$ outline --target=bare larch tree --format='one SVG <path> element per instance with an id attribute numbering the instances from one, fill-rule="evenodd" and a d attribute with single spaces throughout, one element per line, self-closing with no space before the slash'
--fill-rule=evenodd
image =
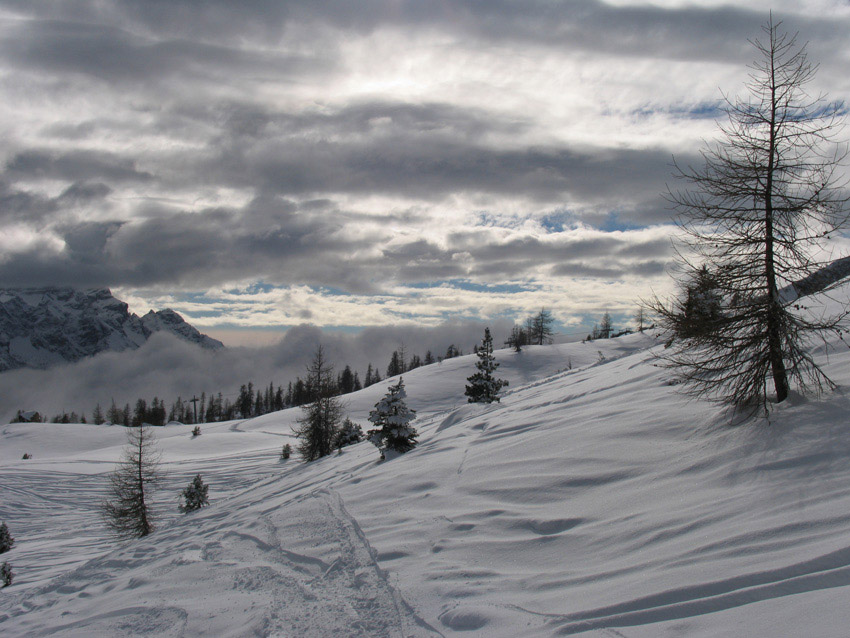
<path id="1" fill-rule="evenodd" d="M 837 171 L 847 152 L 835 139 L 841 127 L 842 104 L 830 103 L 821 95 L 813 96 L 806 90 L 817 71 L 795 36 L 781 31 L 773 17 L 763 26 L 764 38 L 752 41 L 759 58 L 751 65 L 745 98 L 725 99 L 726 123 L 719 124 L 720 140 L 701 150 L 702 162 L 697 167 L 674 164 L 675 174 L 685 187 L 667 191 L 685 238 L 678 251 L 683 278 L 682 297 L 670 304 L 655 299 L 648 306 L 676 336 L 662 358 L 679 371 L 690 394 L 740 406 L 767 407 L 770 379 L 777 403 L 786 400 L 793 382 L 801 391 L 821 392 L 833 384 L 811 358 L 808 347 L 813 340 L 836 328 L 847 313 L 829 317 L 813 316 L 796 300 L 781 296 L 781 289 L 812 275 L 830 259 L 824 248 L 829 236 L 846 223 L 847 197 Z M 712 317 L 694 330 L 694 317 Z M 676 332 L 680 325 L 691 325 L 691 330 Z M 697 313 L 692 317 L 682 317 L 688 308 Z"/>
<path id="2" fill-rule="evenodd" d="M 120 537 L 144 537 L 154 530 L 151 502 L 152 494 L 161 479 L 159 468 L 159 456 L 150 426 L 143 426 L 127 428 L 128 443 L 123 452 L 123 456 L 119 465 L 110 476 L 110 487 L 107 498 L 101 505 L 106 525 Z"/>

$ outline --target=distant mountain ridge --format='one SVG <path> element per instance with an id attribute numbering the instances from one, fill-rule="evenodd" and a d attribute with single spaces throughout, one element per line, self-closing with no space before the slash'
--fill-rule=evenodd
<path id="1" fill-rule="evenodd" d="M 79 290 L 68 287 L 46 287 L 40 288 L 0 289 L 0 371 L 24 367 L 45 368 L 58 364 L 75 361 L 106 351 L 136 350 L 155 333 L 164 331 L 208 349 L 219 349 L 224 347 L 222 343 L 201 333 L 173 310 L 151 311 L 142 318 L 128 311 L 128 304 L 115 298 L 107 287 Z"/>

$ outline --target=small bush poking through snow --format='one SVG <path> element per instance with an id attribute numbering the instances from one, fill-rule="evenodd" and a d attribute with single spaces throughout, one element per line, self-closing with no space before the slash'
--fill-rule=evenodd
<path id="1" fill-rule="evenodd" d="M 14 543 L 14 539 L 11 535 L 6 524 L 2 523 L 0 526 L 0 553 L 4 553 L 10 550 Z"/>
<path id="2" fill-rule="evenodd" d="M 201 475 L 198 474 L 182 493 L 185 503 L 179 507 L 180 511 L 187 513 L 191 511 L 197 510 L 209 504 L 207 495 L 208 493 L 209 485 L 203 483 Z"/>
<path id="3" fill-rule="evenodd" d="M 191 433 L 193 438 L 201 435 L 201 427 L 196 425 L 193 429 Z"/>
<path id="4" fill-rule="evenodd" d="M 291 445 L 287 443 L 282 448 L 280 456 L 280 460 L 286 460 L 290 458 L 292 450 Z"/>
<path id="5" fill-rule="evenodd" d="M 2 581 L 2 586 L 6 587 L 11 585 L 13 580 L 14 574 L 12 570 L 11 566 L 8 562 L 4 562 L 0 568 L 0 581 Z"/>
<path id="6" fill-rule="evenodd" d="M 28 460 L 32 458 L 33 458 L 31 454 L 27 453 L 24 453 L 22 457 L 23 460 Z"/>

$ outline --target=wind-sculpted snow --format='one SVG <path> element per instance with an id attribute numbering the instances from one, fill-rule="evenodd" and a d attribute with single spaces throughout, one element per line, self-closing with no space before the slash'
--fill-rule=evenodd
<path id="1" fill-rule="evenodd" d="M 149 538 L 119 544 L 107 536 L 96 517 L 97 505 L 124 440 L 121 427 L 15 424 L 0 428 L 0 516 L 17 540 L 5 558 L 15 567 L 16 582 L 0 594 L 0 630 L 4 635 L 345 636 L 466 636 L 497 637 L 579 635 L 605 637 L 810 636 L 844 638 L 850 616 L 850 434 L 850 400 L 841 389 L 819 400 L 796 397 L 772 410 L 770 418 L 737 423 L 735 415 L 714 405 L 687 401 L 653 357 L 654 335 L 633 335 L 612 340 L 496 352 L 501 376 L 511 381 L 499 404 L 466 404 L 463 389 L 475 357 L 461 357 L 404 373 L 409 405 L 417 411 L 418 446 L 384 463 L 366 441 L 312 463 L 278 459 L 299 411 L 289 410 L 247 421 L 204 425 L 202 437 L 190 437 L 191 426 L 170 425 L 156 430 L 168 479 L 157 497 L 158 529 Z M 185 516 L 177 511 L 180 490 L 199 472 L 210 486 L 210 506 Z M 393 379 L 345 397 L 351 418 L 362 425 Z M 839 385 L 850 384 L 850 350 L 838 341 L 828 356 L 816 355 Z"/>

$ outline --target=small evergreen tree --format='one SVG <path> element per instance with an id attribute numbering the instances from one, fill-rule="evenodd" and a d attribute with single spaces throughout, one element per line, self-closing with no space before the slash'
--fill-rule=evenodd
<path id="1" fill-rule="evenodd" d="M 291 445 L 288 443 L 282 447 L 280 458 L 282 460 L 286 460 L 290 458 L 292 450 Z"/>
<path id="2" fill-rule="evenodd" d="M 606 339 L 610 339 L 613 329 L 611 318 L 608 312 L 605 312 L 602 317 L 599 328 L 599 338 Z"/>
<path id="3" fill-rule="evenodd" d="M 191 433 L 191 434 L 193 438 L 201 435 L 201 430 L 200 426 L 196 425 L 193 429 Z"/>
<path id="4" fill-rule="evenodd" d="M 403 364 L 398 351 L 393 351 L 390 362 L 387 367 L 386 376 L 389 377 L 396 376 L 403 373 Z"/>
<path id="5" fill-rule="evenodd" d="M 8 562 L 4 562 L 0 567 L 0 581 L 2 581 L 3 587 L 7 587 L 11 585 L 13 580 L 14 574 L 12 570 L 11 566 Z"/>
<path id="6" fill-rule="evenodd" d="M 308 370 L 309 374 L 307 383 L 313 394 L 313 400 L 302 407 L 303 414 L 293 432 L 299 440 L 299 452 L 305 461 L 311 461 L 330 454 L 333 449 L 333 443 L 343 411 L 342 405 L 335 396 L 336 386 L 332 368 L 326 361 L 322 347 L 318 346 L 311 364 Z"/>
<path id="7" fill-rule="evenodd" d="M 207 497 L 209 486 L 203 482 L 200 474 L 197 474 L 189 485 L 181 492 L 184 499 L 184 504 L 179 506 L 180 511 L 186 513 L 199 509 L 209 504 L 208 497 Z"/>
<path id="8" fill-rule="evenodd" d="M 415 417 L 415 411 L 407 407 L 405 400 L 407 395 L 404 388 L 403 379 L 399 377 L 399 382 L 395 385 L 390 386 L 386 395 L 378 402 L 370 413 L 369 419 L 376 427 L 367 433 L 368 439 L 381 451 L 381 458 L 385 458 L 384 452 L 389 449 L 402 453 L 409 451 L 416 445 L 418 434 L 409 424 Z"/>
<path id="9" fill-rule="evenodd" d="M 2 523 L 0 526 L 0 553 L 4 553 L 10 550 L 14 543 L 14 539 L 11 535 L 6 524 Z"/>
<path id="10" fill-rule="evenodd" d="M 148 426 L 144 425 L 127 430 L 128 444 L 124 451 L 122 461 L 110 477 L 109 498 L 101 504 L 106 525 L 120 537 L 144 537 L 154 530 L 150 503 L 151 493 L 160 480 L 158 468 L 158 455 L 154 446 L 154 438 Z"/>
<path id="11" fill-rule="evenodd" d="M 478 359 L 476 363 L 477 372 L 466 379 L 471 384 L 466 386 L 465 393 L 469 403 L 486 403 L 499 402 L 499 393 L 501 388 L 508 385 L 508 381 L 494 378 L 493 374 L 499 365 L 493 355 L 493 342 L 489 327 L 485 331 L 484 337 L 477 353 Z"/>
<path id="12" fill-rule="evenodd" d="M 524 345 L 528 345 L 528 335 L 522 326 L 514 325 L 508 340 L 505 341 L 505 345 L 512 348 L 516 352 L 521 352 Z"/>

